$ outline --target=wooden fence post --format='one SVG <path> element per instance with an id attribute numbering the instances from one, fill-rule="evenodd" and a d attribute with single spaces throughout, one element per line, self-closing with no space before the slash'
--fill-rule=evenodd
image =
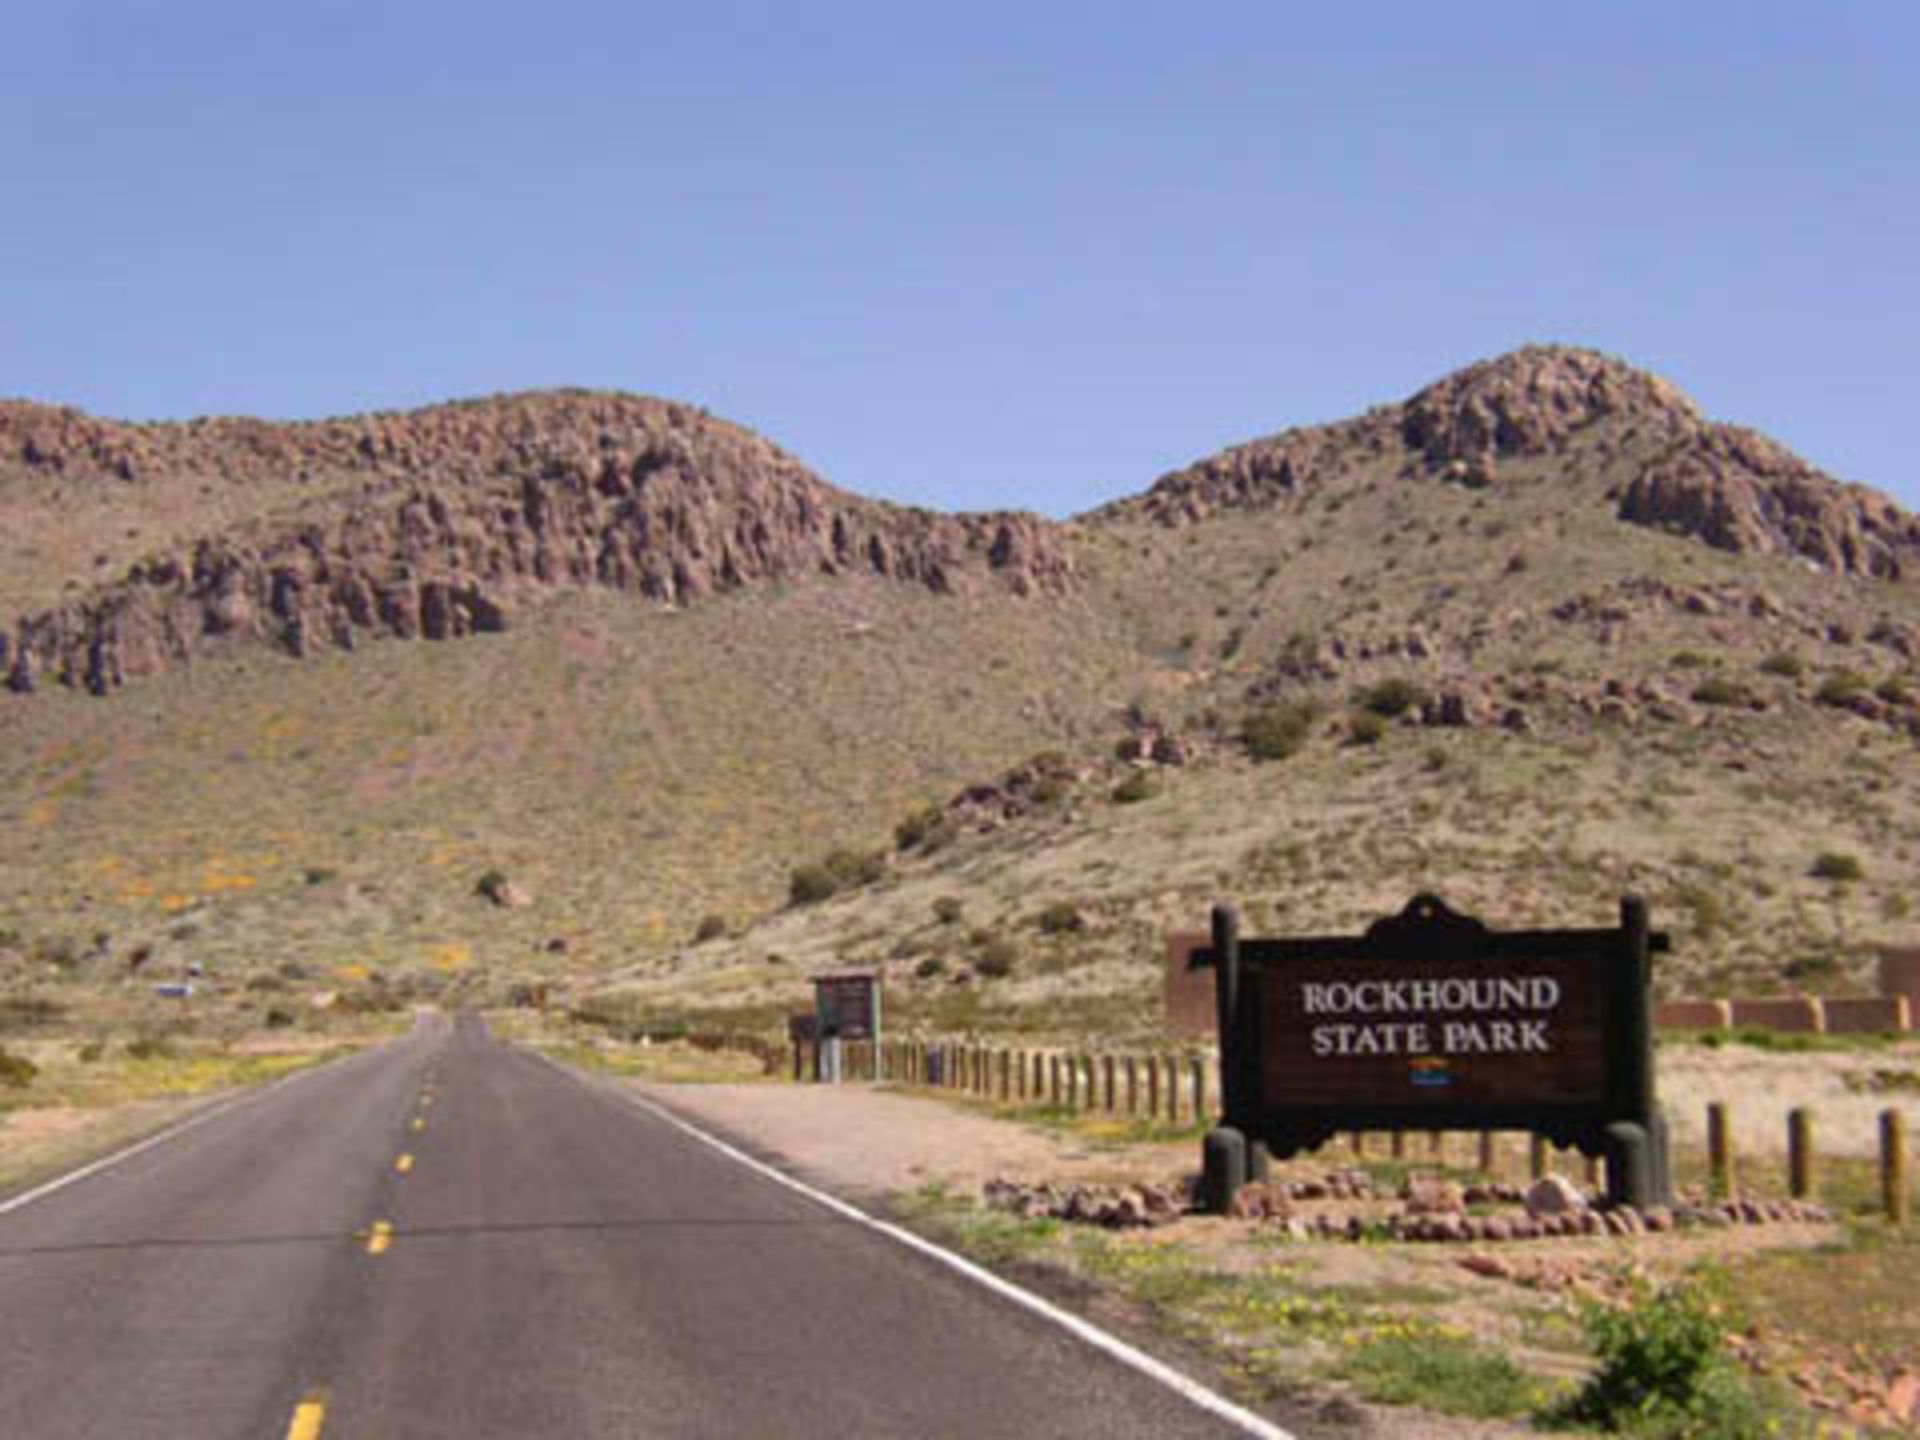
<path id="1" fill-rule="evenodd" d="M 1405 1132 L 1397 1128 L 1390 1132 L 1389 1138 L 1390 1156 L 1393 1161 L 1402 1161 L 1405 1157 Z"/>
<path id="2" fill-rule="evenodd" d="M 1480 1131 L 1478 1139 L 1477 1167 L 1480 1174 L 1489 1179 L 1496 1178 L 1498 1162 L 1498 1146 L 1496 1132 L 1490 1130 Z"/>
<path id="3" fill-rule="evenodd" d="M 1158 1120 L 1160 1112 L 1160 1087 L 1162 1077 L 1157 1055 L 1146 1057 L 1147 1095 L 1147 1108 L 1149 1119 Z"/>
<path id="4" fill-rule="evenodd" d="M 1167 1105 L 1167 1119 L 1176 1126 L 1180 1121 L 1181 1114 L 1180 1097 L 1179 1061 L 1177 1056 L 1170 1055 L 1164 1058 Z"/>
<path id="5" fill-rule="evenodd" d="M 1880 1129 L 1883 1208 L 1890 1224 L 1905 1224 L 1909 1214 L 1909 1193 L 1907 1169 L 1907 1129 L 1904 1113 L 1889 1108 L 1880 1115 Z"/>
<path id="6" fill-rule="evenodd" d="M 1124 1061 L 1126 1093 L 1126 1112 L 1130 1118 L 1138 1115 L 1140 1090 L 1139 1083 L 1139 1066 L 1137 1057 L 1130 1055 Z"/>
<path id="7" fill-rule="evenodd" d="M 1548 1143 L 1544 1137 L 1536 1134 L 1531 1137 L 1529 1149 L 1529 1175 L 1531 1180 L 1536 1181 L 1545 1178 L 1550 1168 Z"/>
<path id="8" fill-rule="evenodd" d="M 1117 1059 L 1111 1053 L 1101 1058 L 1103 1074 L 1103 1109 L 1110 1114 L 1118 1110 L 1117 1079 Z"/>
<path id="9" fill-rule="evenodd" d="M 1709 1185 L 1711 1193 L 1720 1198 L 1732 1198 L 1735 1193 L 1735 1169 L 1730 1117 L 1727 1105 L 1723 1102 L 1712 1102 L 1708 1108 Z"/>
<path id="10" fill-rule="evenodd" d="M 1193 1112 L 1196 1124 L 1203 1122 L 1211 1113 L 1206 1092 L 1207 1065 L 1203 1057 L 1193 1057 L 1190 1062 L 1190 1075 L 1193 1097 Z"/>
<path id="11" fill-rule="evenodd" d="M 1793 1199 L 1810 1199 L 1814 1192 L 1814 1149 L 1812 1112 L 1804 1107 L 1796 1107 L 1788 1114 L 1788 1146 L 1789 1192 Z"/>

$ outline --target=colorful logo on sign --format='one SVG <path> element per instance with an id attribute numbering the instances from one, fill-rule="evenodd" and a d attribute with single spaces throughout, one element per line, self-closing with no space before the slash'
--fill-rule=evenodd
<path id="1" fill-rule="evenodd" d="M 1413 1085 L 1420 1088 L 1444 1088 L 1452 1085 L 1453 1079 L 1448 1060 L 1439 1056 L 1422 1056 L 1412 1060 L 1410 1066 L 1410 1078 Z"/>

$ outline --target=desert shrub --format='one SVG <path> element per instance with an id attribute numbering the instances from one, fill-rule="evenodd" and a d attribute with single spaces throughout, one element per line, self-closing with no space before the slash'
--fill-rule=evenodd
<path id="1" fill-rule="evenodd" d="M 830 852 L 822 863 L 841 888 L 873 883 L 883 877 L 886 871 L 886 857 L 878 852 L 862 853 L 840 848 Z"/>
<path id="2" fill-rule="evenodd" d="M 930 955 L 921 959 L 914 968 L 915 977 L 923 980 L 936 978 L 944 973 L 946 969 L 945 959 L 938 955 Z"/>
<path id="3" fill-rule="evenodd" d="M 1821 683 L 1815 694 L 1816 702 L 1826 705 L 1841 707 L 1851 704 L 1867 691 L 1867 680 L 1856 671 L 1842 670 L 1829 675 Z"/>
<path id="4" fill-rule="evenodd" d="M 272 1007 L 265 1012 L 264 1024 L 268 1029 L 287 1028 L 295 1025 L 295 1015 L 290 1011 L 281 1007 Z"/>
<path id="5" fill-rule="evenodd" d="M 1031 798 L 1035 804 L 1045 806 L 1057 803 L 1066 797 L 1070 788 L 1067 780 L 1063 775 L 1049 774 L 1043 776 L 1035 782 L 1030 792 Z"/>
<path id="6" fill-rule="evenodd" d="M 1816 878 L 1838 882 L 1853 882 L 1863 878 L 1864 870 L 1858 858 L 1847 852 L 1820 852 L 1813 862 L 1809 872 Z"/>
<path id="7" fill-rule="evenodd" d="M 1450 762 L 1449 752 L 1442 746 L 1434 745 L 1428 747 L 1423 753 L 1422 761 L 1424 770 L 1433 773 L 1444 770 Z"/>
<path id="8" fill-rule="evenodd" d="M 1839 966 L 1836 958 L 1832 954 L 1817 953 L 1797 957 L 1783 966 L 1783 973 L 1786 978 L 1797 983 L 1803 983 L 1834 977 L 1838 972 Z"/>
<path id="9" fill-rule="evenodd" d="M 1376 744 L 1385 736 L 1386 722 L 1379 714 L 1369 710 L 1361 710 L 1352 714 L 1348 720 L 1346 740 L 1349 745 L 1360 746 L 1371 746 Z"/>
<path id="10" fill-rule="evenodd" d="M 1113 791 L 1111 797 L 1115 803 L 1124 804 L 1138 803 L 1154 797 L 1158 792 L 1150 776 L 1144 771 L 1135 771 L 1126 777 Z"/>
<path id="11" fill-rule="evenodd" d="M 1045 934 L 1056 935 L 1078 932 L 1085 928 L 1085 919 L 1076 903 L 1064 900 L 1051 903 L 1038 913 L 1036 920 L 1037 927 Z"/>
<path id="12" fill-rule="evenodd" d="M 271 973 L 251 975 L 244 983 L 244 990 L 255 993 L 284 993 L 288 987 L 287 982 L 279 976 Z"/>
<path id="13" fill-rule="evenodd" d="M 15 1028 L 32 1028 L 52 1023 L 65 1013 L 66 1007 L 57 1001 L 34 995 L 0 996 L 0 1030 Z"/>
<path id="14" fill-rule="evenodd" d="M 1672 669 L 1699 669 L 1708 667 L 1711 663 L 1710 659 L 1698 651 L 1684 650 L 1671 655 L 1669 663 Z"/>
<path id="15" fill-rule="evenodd" d="M 1730 706 L 1743 703 L 1744 697 L 1738 687 L 1723 677 L 1716 675 L 1702 680 L 1691 693 L 1692 700 L 1700 704 L 1714 706 Z"/>
<path id="16" fill-rule="evenodd" d="M 834 878 L 824 865 L 812 863 L 796 867 L 789 873 L 789 901 L 796 906 L 821 902 L 831 897 L 839 887 Z"/>
<path id="17" fill-rule="evenodd" d="M 28 1088 L 38 1073 L 38 1067 L 30 1060 L 23 1056 L 15 1055 L 0 1047 L 0 1087 L 19 1089 Z"/>
<path id="18" fill-rule="evenodd" d="M 940 828 L 945 818 L 944 810 L 939 805 L 930 803 L 911 812 L 895 826 L 895 840 L 897 849 L 904 852 L 920 847 Z"/>
<path id="19" fill-rule="evenodd" d="M 89 1064 L 97 1063 L 104 1058 L 107 1049 L 105 1040 L 95 1039 L 82 1044 L 76 1051 L 76 1058 L 80 1063 Z"/>
<path id="20" fill-rule="evenodd" d="M 1355 702 L 1362 710 L 1381 718 L 1391 719 L 1421 705 L 1426 699 L 1425 691 L 1416 683 L 1403 677 L 1388 677 L 1360 690 L 1355 697 Z"/>
<path id="21" fill-rule="evenodd" d="M 1306 741 L 1319 714 L 1319 707 L 1309 699 L 1263 707 L 1248 716 L 1242 727 L 1242 742 L 1251 758 L 1261 762 L 1285 760 L 1297 753 Z"/>
<path id="22" fill-rule="evenodd" d="M 1895 706 L 1905 706 L 1911 703 L 1912 696 L 1904 681 L 1899 677 L 1889 677 L 1875 687 L 1874 694 L 1884 703 Z"/>
<path id="23" fill-rule="evenodd" d="M 318 886 L 326 883 L 335 878 L 336 872 L 331 869 L 322 867 L 312 867 L 306 869 L 303 874 L 304 882 L 310 886 Z"/>
<path id="24" fill-rule="evenodd" d="M 1758 667 L 1762 673 L 1782 678 L 1797 679 L 1805 673 L 1805 662 L 1795 653 L 1784 651 L 1777 651 L 1769 654 L 1760 661 Z"/>
<path id="25" fill-rule="evenodd" d="M 145 1034 L 136 1037 L 127 1044 L 126 1053 L 129 1058 L 139 1061 L 173 1058 L 175 1051 L 172 1042 L 164 1035 Z"/>
<path id="26" fill-rule="evenodd" d="M 695 944 L 701 944 L 724 937 L 728 932 L 728 926 L 725 918 L 717 914 L 709 913 L 701 918 L 696 927 L 693 939 Z"/>
<path id="27" fill-rule="evenodd" d="M 477 880 L 475 886 L 475 893 L 495 903 L 503 903 L 510 882 L 506 874 L 497 868 L 485 871 Z"/>
<path id="28" fill-rule="evenodd" d="M 1582 1317 L 1598 1363 L 1584 1386 L 1551 1412 L 1552 1421 L 1602 1427 L 1610 1432 L 1669 1437 L 1732 1437 L 1767 1434 L 1764 1406 L 1728 1356 L 1724 1344 L 1726 1324 L 1713 1298 L 1697 1285 L 1676 1283 L 1654 1293 L 1641 1292 L 1624 1308 L 1590 1304 Z"/>
<path id="29" fill-rule="evenodd" d="M 1011 941 L 999 936 L 985 943 L 975 960 L 974 967 L 977 973 L 986 978 L 1004 978 L 1012 973 L 1018 958 L 1017 948 Z"/>
<path id="30" fill-rule="evenodd" d="M 957 923 L 962 917 L 964 910 L 964 904 L 959 898 L 951 896 L 940 896 L 932 902 L 931 910 L 935 921 L 943 925 L 951 925 Z"/>

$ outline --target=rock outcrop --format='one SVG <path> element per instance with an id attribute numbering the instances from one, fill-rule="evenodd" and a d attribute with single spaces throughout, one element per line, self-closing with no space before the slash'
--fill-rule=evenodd
<path id="1" fill-rule="evenodd" d="M 52 680 L 106 695 L 134 677 L 166 669 L 219 642 L 267 641 L 297 656 L 378 635 L 443 640 L 504 629 L 521 606 L 558 587 L 603 586 L 676 607 L 722 592 L 815 574 L 871 573 L 945 594 L 990 584 L 1027 596 L 1068 588 L 1072 567 L 1055 527 L 1026 513 L 947 516 L 868 501 L 834 489 L 761 437 L 682 405 L 627 396 L 564 392 L 449 405 L 407 414 L 283 426 L 235 419 L 146 426 L 99 421 L 68 411 L 12 404 L 0 408 L 0 459 L 78 479 L 135 485 L 158 467 L 187 467 L 227 484 L 325 474 L 337 483 L 289 521 L 207 536 L 179 552 L 150 555 L 118 580 L 0 631 L 0 675 L 15 692 Z"/>
<path id="2" fill-rule="evenodd" d="M 1920 521 L 1872 489 L 1842 483 L 1753 431 L 1709 421 L 1669 382 L 1598 353 L 1563 346 L 1532 346 L 1466 367 L 1396 404 L 1338 424 L 1297 429 L 1237 446 L 1160 479 L 1146 495 L 1108 508 L 1102 516 L 1136 514 L 1170 527 L 1194 523 L 1218 511 L 1270 508 L 1340 481 L 1352 469 L 1384 459 L 1396 473 L 1432 475 L 1478 488 L 1494 485 L 1505 463 L 1567 456 L 1591 441 L 1591 459 L 1629 472 L 1615 496 L 1618 520 L 1680 533 L 1726 551 L 1798 557 L 1835 573 L 1899 580 L 1920 571 Z"/>

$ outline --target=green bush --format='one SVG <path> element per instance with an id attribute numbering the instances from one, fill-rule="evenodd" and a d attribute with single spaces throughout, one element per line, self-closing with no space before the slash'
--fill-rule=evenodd
<path id="1" fill-rule="evenodd" d="M 1704 654 L 1686 649 L 1672 655 L 1669 663 L 1673 669 L 1696 669 L 1705 668 L 1712 663 Z"/>
<path id="2" fill-rule="evenodd" d="M 1387 677 L 1359 691 L 1355 697 L 1355 703 L 1363 710 L 1383 719 L 1395 718 L 1423 704 L 1427 693 L 1417 684 L 1403 677 Z"/>
<path id="3" fill-rule="evenodd" d="M 914 975 L 923 980 L 935 978 L 943 974 L 946 968 L 945 960 L 940 955 L 930 955 L 921 959 L 915 966 Z"/>
<path id="4" fill-rule="evenodd" d="M 275 1007 L 266 1011 L 264 1018 L 264 1024 L 268 1029 L 292 1027 L 295 1023 L 295 1015 L 285 1008 Z"/>
<path id="5" fill-rule="evenodd" d="M 1486 1350 L 1470 1341 L 1444 1334 L 1417 1332 L 1408 1336 L 1382 1335 L 1365 1340 L 1341 1363 L 1340 1372 L 1367 1399 L 1390 1405 L 1417 1405 L 1424 1410 L 1486 1418 L 1520 1415 L 1528 1411 L 1535 1401 L 1535 1381 L 1505 1355 Z"/>
<path id="6" fill-rule="evenodd" d="M 1048 905 L 1036 916 L 1036 924 L 1044 934 L 1057 935 L 1078 932 L 1085 928 L 1085 920 L 1078 906 L 1070 901 L 1059 901 Z"/>
<path id="7" fill-rule="evenodd" d="M 28 1088 L 38 1073 L 38 1067 L 30 1060 L 23 1056 L 17 1056 L 0 1047 L 0 1087 L 19 1089 Z"/>
<path id="8" fill-rule="evenodd" d="M 1838 882 L 1853 882 L 1863 878 L 1864 870 L 1857 857 L 1843 852 L 1822 852 L 1813 861 L 1810 873 L 1816 878 Z"/>
<path id="9" fill-rule="evenodd" d="M 173 1058 L 175 1051 L 172 1043 L 164 1036 L 144 1035 L 135 1038 L 126 1045 L 126 1053 L 129 1058 L 138 1061 Z"/>
<path id="10" fill-rule="evenodd" d="M 964 910 L 964 904 L 959 898 L 951 896 L 942 896 L 933 900 L 931 909 L 934 919 L 942 925 L 951 925 L 957 923 L 962 917 Z"/>
<path id="11" fill-rule="evenodd" d="M 1833 673 L 1824 679 L 1815 694 L 1816 702 L 1826 705 L 1840 707 L 1848 705 L 1865 693 L 1868 688 L 1866 678 L 1854 671 L 1843 670 Z"/>
<path id="12" fill-rule="evenodd" d="M 905 852 L 921 847 L 942 828 L 946 813 L 939 805 L 930 803 L 912 812 L 898 823 L 895 828 L 896 849 Z"/>
<path id="13" fill-rule="evenodd" d="M 1349 717 L 1347 728 L 1346 743 L 1353 746 L 1374 746 L 1385 736 L 1387 721 L 1379 714 L 1370 710 L 1362 710 L 1354 713 Z"/>
<path id="14" fill-rule="evenodd" d="M 1693 689 L 1691 697 L 1695 703 L 1713 706 L 1730 706 L 1743 703 L 1745 698 L 1742 692 L 1732 683 L 1723 677 L 1715 675 L 1705 679 Z"/>
<path id="15" fill-rule="evenodd" d="M 1652 1293 L 1642 1292 L 1624 1309 L 1590 1304 L 1583 1317 L 1598 1363 L 1584 1386 L 1547 1416 L 1552 1422 L 1600 1426 L 1610 1432 L 1693 1440 L 1759 1436 L 1766 1433 L 1766 1409 L 1724 1351 L 1725 1323 L 1713 1298 L 1697 1285 L 1678 1283 Z"/>
<path id="16" fill-rule="evenodd" d="M 701 944 L 723 937 L 728 933 L 728 926 L 725 918 L 717 914 L 708 914 L 700 920 L 694 933 L 694 944 Z"/>
<path id="17" fill-rule="evenodd" d="M 1783 678 L 1796 679 L 1805 673 L 1805 662 L 1795 653 L 1783 651 L 1777 651 L 1769 654 L 1760 661 L 1758 668 L 1762 673 Z"/>
<path id="18" fill-rule="evenodd" d="M 1297 753 L 1305 743 L 1320 712 L 1317 704 L 1309 699 L 1259 708 L 1247 717 L 1242 728 L 1242 742 L 1251 758 L 1261 762 L 1285 760 Z"/>
<path id="19" fill-rule="evenodd" d="M 797 906 L 818 903 L 830 898 L 839 888 L 838 883 L 830 871 L 823 865 L 814 863 L 798 866 L 791 871 L 789 881 L 790 903 Z"/>
<path id="20" fill-rule="evenodd" d="M 986 978 L 1003 978 L 1012 973 L 1018 958 L 1018 951 L 1012 942 L 1003 938 L 994 938 L 985 944 L 976 958 L 974 967 L 977 973 Z"/>
<path id="21" fill-rule="evenodd" d="M 1146 771 L 1135 771 L 1130 774 L 1113 790 L 1111 798 L 1115 803 L 1124 804 L 1138 803 L 1152 798 L 1159 792 Z"/>

